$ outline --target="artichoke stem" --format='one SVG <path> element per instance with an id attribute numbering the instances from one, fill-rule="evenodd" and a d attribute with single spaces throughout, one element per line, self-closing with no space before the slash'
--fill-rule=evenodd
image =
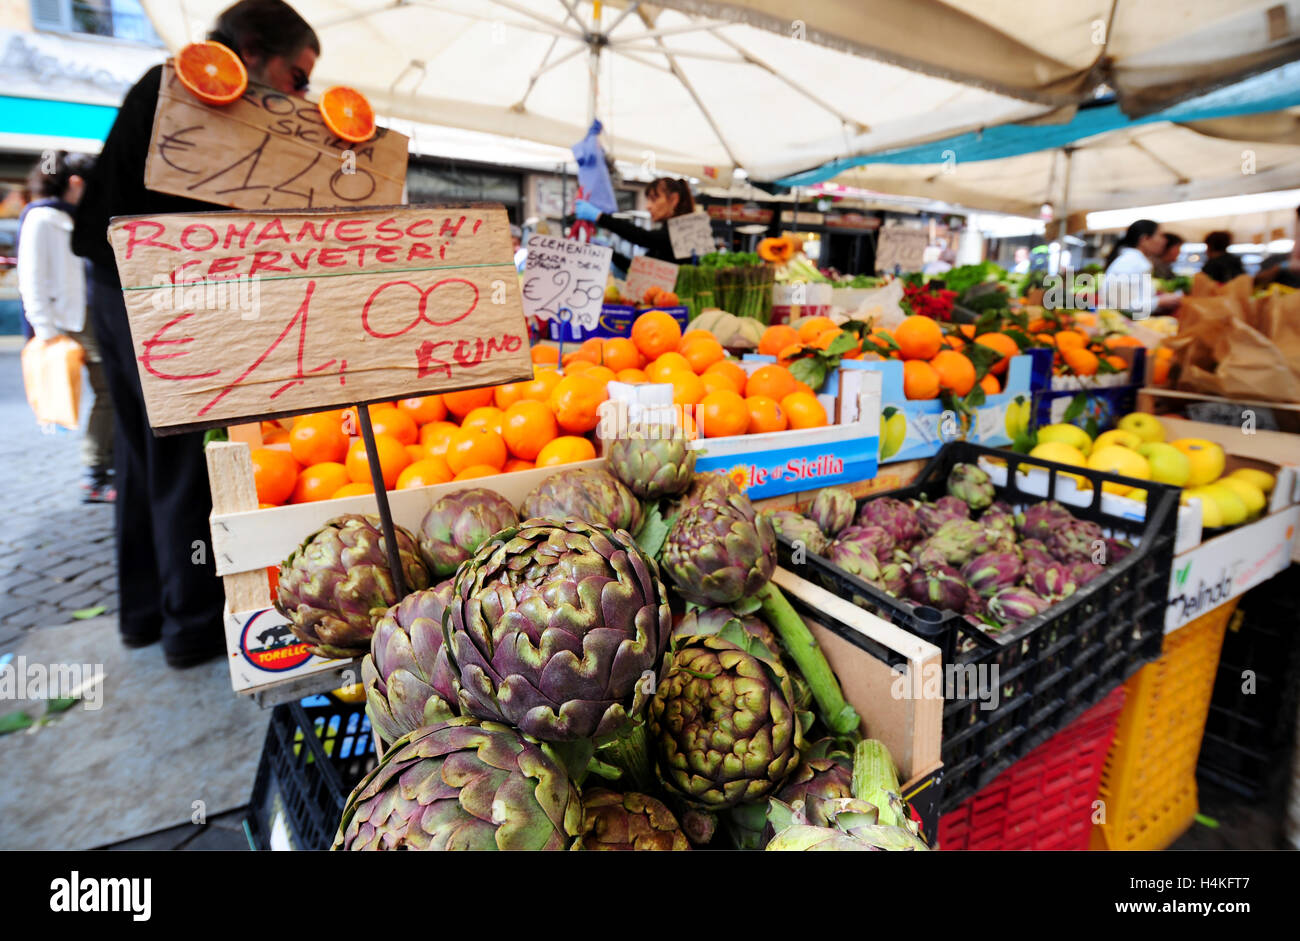
<path id="1" fill-rule="evenodd" d="M 896 795 L 900 787 L 892 757 L 884 744 L 876 740 L 864 740 L 855 747 L 852 781 L 852 793 L 855 798 L 870 802 L 878 808 L 880 825 L 899 826 L 903 823 L 891 804 L 890 795 Z"/>
<path id="2" fill-rule="evenodd" d="M 589 764 L 594 752 L 594 746 L 590 739 L 582 739 L 574 741 L 550 744 L 546 746 L 563 767 L 572 782 L 580 788 L 589 771 Z"/>
<path id="3" fill-rule="evenodd" d="M 655 778 L 649 754 L 648 737 L 644 722 L 638 721 L 616 739 L 598 748 L 599 759 L 620 769 L 635 786 L 637 790 L 650 794 L 655 789 Z"/>
<path id="4" fill-rule="evenodd" d="M 821 718 L 833 731 L 843 734 L 854 732 L 859 728 L 861 720 L 857 712 L 845 699 L 837 679 L 812 633 L 775 584 L 768 582 L 758 594 L 764 616 L 779 638 L 810 687 Z"/>

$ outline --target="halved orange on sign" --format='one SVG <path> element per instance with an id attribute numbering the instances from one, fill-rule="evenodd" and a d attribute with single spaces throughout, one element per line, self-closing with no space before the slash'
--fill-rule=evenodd
<path id="1" fill-rule="evenodd" d="M 355 143 L 364 142 L 374 135 L 376 128 L 374 113 L 367 99 L 360 92 L 345 86 L 335 86 L 326 90 L 319 99 L 318 108 L 324 122 L 331 132 L 344 140 Z"/>
<path id="2" fill-rule="evenodd" d="M 183 85 L 200 100 L 209 105 L 227 105 L 240 98 L 248 87 L 248 76 L 244 65 L 237 55 L 225 45 L 214 41 L 189 43 L 177 53 L 174 63 L 177 76 Z"/>

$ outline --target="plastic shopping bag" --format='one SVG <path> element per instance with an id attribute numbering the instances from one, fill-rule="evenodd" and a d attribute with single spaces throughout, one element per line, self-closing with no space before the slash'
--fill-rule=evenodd
<path id="1" fill-rule="evenodd" d="M 583 197 L 603 212 L 612 213 L 618 210 L 605 158 L 605 154 L 599 142 L 598 136 L 603 128 L 598 119 L 592 125 L 584 139 L 571 147 L 578 166 L 578 180 L 585 193 Z"/>
<path id="2" fill-rule="evenodd" d="M 58 425 L 74 431 L 79 427 L 79 410 L 85 354 L 83 348 L 74 340 L 66 336 L 60 336 L 50 340 L 31 339 L 24 347 L 21 356 L 22 371 L 28 401 L 39 423 Z"/>

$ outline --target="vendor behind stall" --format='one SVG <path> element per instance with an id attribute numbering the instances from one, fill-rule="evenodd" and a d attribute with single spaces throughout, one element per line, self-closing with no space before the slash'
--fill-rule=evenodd
<path id="1" fill-rule="evenodd" d="M 650 258 L 671 262 L 675 261 L 666 223 L 668 219 L 693 212 L 695 207 L 687 180 L 662 177 L 649 182 L 645 188 L 646 206 L 655 228 L 644 229 L 631 220 L 619 219 L 607 213 L 603 213 L 595 206 L 585 200 L 576 200 L 575 213 L 578 219 L 590 222 L 620 238 L 646 249 L 646 253 Z M 630 258 L 615 252 L 612 263 L 626 271 L 630 264 Z"/>

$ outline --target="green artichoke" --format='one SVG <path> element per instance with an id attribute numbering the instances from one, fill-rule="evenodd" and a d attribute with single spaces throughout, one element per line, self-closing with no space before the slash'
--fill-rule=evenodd
<path id="1" fill-rule="evenodd" d="M 744 491 L 727 475 L 717 472 L 704 472 L 696 474 L 688 489 L 669 504 L 665 513 L 665 518 L 671 518 L 678 515 L 689 507 L 703 502 L 707 499 L 725 501 L 734 496 L 742 496 Z"/>
<path id="2" fill-rule="evenodd" d="M 458 572 L 445 627 L 451 660 L 459 679 L 462 712 L 509 723 L 541 741 L 563 742 L 613 734 L 627 722 L 640 700 L 638 693 L 644 673 L 657 674 L 670 635 L 671 613 L 655 564 L 626 532 L 604 530 L 580 520 L 530 519 L 484 546 Z"/>
<path id="3" fill-rule="evenodd" d="M 379 517 L 349 513 L 335 518 L 307 537 L 280 566 L 276 608 L 290 623 L 295 636 L 311 646 L 312 653 L 325 658 L 347 659 L 367 653 L 376 623 L 398 599 L 391 575 Z M 415 538 L 405 529 L 396 525 L 395 532 L 407 590 L 422 590 L 431 584 L 430 574 L 419 554 Z"/>
<path id="4" fill-rule="evenodd" d="M 642 506 L 633 493 L 615 476 L 603 469 L 576 468 L 560 470 L 545 480 L 526 496 L 521 506 L 521 516 L 526 519 L 537 518 L 558 521 L 572 517 L 611 530 L 625 530 L 635 534 L 642 520 Z"/>
<path id="5" fill-rule="evenodd" d="M 689 851 L 691 847 L 676 818 L 662 802 L 648 795 L 632 792 L 620 794 L 602 789 L 589 789 L 582 795 L 583 815 L 580 849 L 592 851 Z"/>
<path id="6" fill-rule="evenodd" d="M 688 507 L 678 516 L 669 532 L 663 548 L 662 565 L 679 593 L 687 600 L 703 606 L 730 605 L 754 596 L 770 579 L 775 569 L 776 536 L 768 518 L 758 515 L 747 497 L 739 494 L 724 501 L 709 499 Z"/>
<path id="7" fill-rule="evenodd" d="M 827 538 L 833 539 L 846 527 L 852 523 L 857 512 L 856 501 L 851 492 L 844 488 L 832 486 L 820 489 L 807 513 L 809 519 L 818 525 Z"/>
<path id="8" fill-rule="evenodd" d="M 433 503 L 421 522 L 418 538 L 421 555 L 435 578 L 445 578 L 454 574 L 459 565 L 474 554 L 493 534 L 519 523 L 519 516 L 511 503 L 497 492 L 483 488 L 473 488 L 446 495 Z"/>
<path id="9" fill-rule="evenodd" d="M 809 823 L 818 826 L 831 826 L 831 818 L 822 804 L 832 799 L 852 797 L 852 756 L 848 753 L 836 751 L 830 739 L 823 739 L 813 745 L 790 777 L 775 795 L 778 800 L 792 805 L 797 801 L 803 802 L 804 814 Z"/>
<path id="10" fill-rule="evenodd" d="M 715 811 L 762 799 L 780 786 L 799 761 L 803 733 L 793 705 L 794 691 L 787 673 L 778 662 L 749 654 L 720 636 L 687 637 L 672 653 L 668 670 L 650 706 L 648 728 L 659 780 L 670 793 L 694 808 Z"/>
<path id="11" fill-rule="evenodd" d="M 681 429 L 668 425 L 648 425 L 636 424 L 629 428 L 626 436 L 616 440 L 608 447 L 607 460 L 613 474 L 638 497 L 649 501 L 681 493 L 690 487 L 694 474 L 696 451 L 687 447 L 687 441 Z"/>
<path id="12" fill-rule="evenodd" d="M 693 609 L 674 619 L 672 638 L 683 638 L 695 635 L 708 635 L 719 634 L 731 623 L 737 624 L 745 634 L 750 635 L 767 649 L 771 656 L 779 656 L 780 646 L 770 627 L 760 618 L 752 614 L 740 615 L 727 608 L 719 607 Z"/>
<path id="13" fill-rule="evenodd" d="M 366 692 L 368 716 L 383 741 L 390 743 L 410 732 L 452 718 L 458 714 L 457 682 L 444 645 L 443 617 L 452 593 L 452 581 L 448 579 L 434 588 L 410 593 L 378 621 L 371 643 L 371 651 L 362 661 L 361 676 Z"/>
<path id="14" fill-rule="evenodd" d="M 807 551 L 820 555 L 825 554 L 831 542 L 814 521 L 794 511 L 783 510 L 781 511 L 764 511 L 762 515 L 770 521 L 777 536 L 795 542 L 802 542 Z"/>
<path id="15" fill-rule="evenodd" d="M 347 799 L 333 850 L 567 850 L 581 832 L 582 806 L 578 792 L 549 748 L 530 741 L 516 730 L 500 724 L 462 717 L 422 728 L 399 739 Z"/>

